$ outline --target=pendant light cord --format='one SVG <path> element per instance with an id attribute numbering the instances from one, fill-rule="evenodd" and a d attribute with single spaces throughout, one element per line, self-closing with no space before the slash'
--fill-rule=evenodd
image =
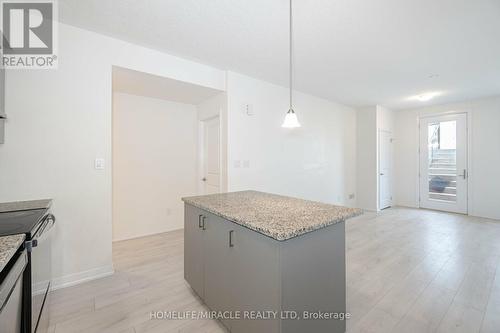
<path id="1" fill-rule="evenodd" d="M 293 111 L 292 106 L 292 82 L 293 84 L 292 77 L 292 27 L 292 0 L 290 0 L 290 4 L 289 8 L 290 12 L 289 13 L 289 24 L 290 26 L 289 37 L 289 79 L 290 97 L 289 104 L 290 102 L 290 107 L 289 109 Z"/>

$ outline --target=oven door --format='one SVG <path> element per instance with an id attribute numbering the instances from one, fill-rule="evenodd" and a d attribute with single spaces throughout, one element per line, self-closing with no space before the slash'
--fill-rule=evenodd
<path id="1" fill-rule="evenodd" d="M 51 214 L 47 214 L 32 239 L 31 263 L 32 283 L 32 328 L 31 332 L 43 333 L 47 332 L 49 324 L 48 316 L 49 312 L 48 310 L 49 302 L 48 298 L 51 284 L 52 270 L 51 264 L 52 260 L 51 253 L 51 235 L 50 231 L 55 222 L 55 217 Z"/>
<path id="2" fill-rule="evenodd" d="M 3 333 L 17 333 L 21 332 L 22 324 L 22 290 L 23 282 L 22 275 L 27 263 L 27 256 L 26 251 L 21 251 L 12 259 L 14 263 L 4 268 L 8 273 L 6 275 L 0 282 L 0 331 Z M 2 275 L 6 274 L 3 271 Z"/>

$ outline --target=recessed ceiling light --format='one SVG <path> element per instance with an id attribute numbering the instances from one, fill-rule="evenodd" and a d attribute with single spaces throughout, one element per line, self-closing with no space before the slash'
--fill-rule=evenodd
<path id="1" fill-rule="evenodd" d="M 443 93 L 437 92 L 427 92 L 429 93 L 424 93 L 414 96 L 410 97 L 410 100 L 417 100 L 423 102 L 429 101 L 430 100 L 436 97 L 441 95 Z"/>

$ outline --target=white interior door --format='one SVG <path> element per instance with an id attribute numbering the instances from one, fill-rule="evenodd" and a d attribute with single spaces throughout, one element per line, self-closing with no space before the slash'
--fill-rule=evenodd
<path id="1" fill-rule="evenodd" d="M 216 117 L 203 121 L 203 155 L 202 160 L 203 166 L 202 187 L 205 194 L 220 193 L 220 132 L 219 117 Z"/>
<path id="2" fill-rule="evenodd" d="M 380 130 L 379 133 L 379 209 L 383 209 L 392 206 L 392 195 L 393 163 L 393 145 L 392 132 Z"/>
<path id="3" fill-rule="evenodd" d="M 424 117 L 420 119 L 420 207 L 466 214 L 467 210 L 468 184 L 467 175 L 467 114 L 452 114 L 434 117 Z"/>

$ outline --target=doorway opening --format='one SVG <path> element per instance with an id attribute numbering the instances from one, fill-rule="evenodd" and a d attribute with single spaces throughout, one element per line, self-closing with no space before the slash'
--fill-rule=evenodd
<path id="1" fill-rule="evenodd" d="M 200 185 L 200 170 L 209 170 L 206 177 L 211 193 L 225 191 L 225 176 L 224 163 L 225 150 L 224 125 L 222 121 L 225 117 L 226 95 L 223 91 L 119 67 L 113 67 L 112 157 L 112 201 L 113 241 L 125 240 L 162 233 L 183 228 L 184 212 L 182 197 L 207 193 Z M 200 127 L 207 128 L 204 137 L 200 138 Z"/>
<path id="2" fill-rule="evenodd" d="M 200 119 L 200 134 L 199 136 L 201 141 L 199 146 L 200 148 L 200 169 L 201 175 L 200 179 L 201 181 L 199 194 L 210 194 L 219 193 L 221 185 L 220 180 L 221 177 L 220 172 L 220 117 L 217 116 L 206 119 Z"/>
<path id="3" fill-rule="evenodd" d="M 468 156 L 467 114 L 461 113 L 420 118 L 420 173 L 419 200 L 421 208 L 425 208 L 458 213 L 467 214 L 468 182 Z"/>

